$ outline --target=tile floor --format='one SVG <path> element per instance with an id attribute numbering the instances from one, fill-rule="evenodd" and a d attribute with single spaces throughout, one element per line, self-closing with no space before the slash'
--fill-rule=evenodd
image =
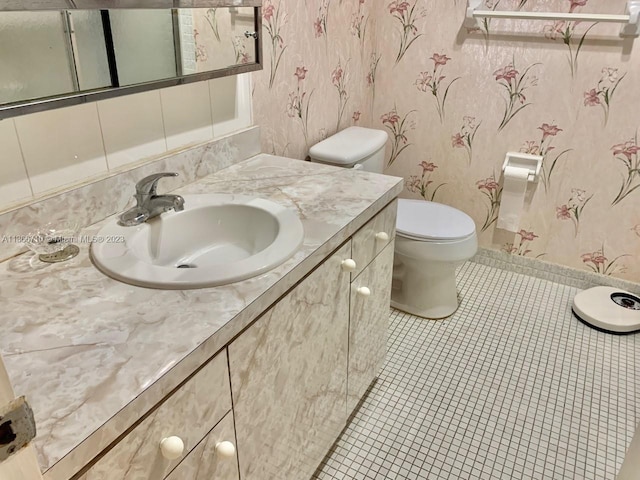
<path id="1" fill-rule="evenodd" d="M 395 310 L 391 314 L 387 361 L 379 378 L 351 422 L 316 473 L 316 479 L 530 479 L 614 479 L 640 418 L 640 369 L 640 334 L 628 336 L 608 335 L 588 328 L 571 316 L 571 299 L 579 289 L 470 262 L 460 268 L 457 280 L 463 301 L 455 315 L 443 321 L 427 321 Z"/>

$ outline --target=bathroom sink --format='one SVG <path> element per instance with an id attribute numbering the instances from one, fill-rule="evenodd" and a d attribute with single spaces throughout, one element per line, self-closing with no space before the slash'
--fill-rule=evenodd
<path id="1" fill-rule="evenodd" d="M 184 195 L 184 210 L 167 212 L 136 226 L 120 226 L 116 217 L 100 230 L 91 246 L 91 256 L 96 266 L 108 276 L 127 283 L 146 287 L 166 289 L 187 289 L 223 285 L 259 275 L 281 264 L 295 253 L 303 240 L 303 226 L 295 212 L 268 200 L 249 196 L 225 194 Z"/>

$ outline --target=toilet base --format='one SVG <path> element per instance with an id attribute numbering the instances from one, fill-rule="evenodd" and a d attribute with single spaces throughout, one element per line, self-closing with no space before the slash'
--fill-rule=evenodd
<path id="1" fill-rule="evenodd" d="M 457 291 L 455 273 L 458 262 L 428 262 L 427 268 L 417 264 L 414 259 L 409 259 L 396 251 L 394 262 L 394 269 L 391 302 L 392 307 L 414 315 L 428 319 L 440 319 L 448 317 L 455 313 L 459 306 L 459 301 Z"/>
<path id="2" fill-rule="evenodd" d="M 433 309 L 419 310 L 412 306 L 399 303 L 392 300 L 391 305 L 393 308 L 409 314 L 423 318 L 429 320 L 441 320 L 449 317 L 454 314 L 457 309 L 460 304 L 456 305 L 455 309 L 450 313 L 440 316 L 442 312 L 439 312 Z"/>
<path id="3" fill-rule="evenodd" d="M 472 258 L 478 250 L 477 237 L 475 233 L 456 240 L 443 241 L 414 239 L 406 237 L 401 234 L 396 234 L 391 301 L 391 306 L 417 316 L 429 319 L 440 319 L 448 317 L 455 313 L 459 305 L 456 281 L 456 268 L 464 262 Z"/>

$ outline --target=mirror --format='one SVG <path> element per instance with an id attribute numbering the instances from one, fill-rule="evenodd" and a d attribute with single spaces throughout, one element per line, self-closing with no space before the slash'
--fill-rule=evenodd
<path id="1" fill-rule="evenodd" d="M 218 7 L 214 8 L 77 10 L 39 11 L 9 11 L 0 13 L 0 119 L 31 112 L 103 99 L 121 95 L 260 69 L 260 16 L 259 7 Z"/>

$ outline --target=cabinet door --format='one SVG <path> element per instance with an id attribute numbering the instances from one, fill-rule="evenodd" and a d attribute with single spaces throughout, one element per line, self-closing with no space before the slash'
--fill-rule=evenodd
<path id="1" fill-rule="evenodd" d="M 351 287 L 349 342 L 348 391 L 347 406 L 349 414 L 355 408 L 373 380 L 377 377 L 386 356 L 386 348 L 390 302 L 394 245 L 393 240 L 362 272 L 353 282 Z"/>
<path id="2" fill-rule="evenodd" d="M 152 412 L 117 444 L 96 462 L 79 480 L 161 480 L 177 466 L 180 462 L 231 409 L 231 400 L 226 352 L 223 350 Z M 165 458 L 160 445 L 164 438 L 176 436 L 183 442 L 184 448 L 171 458 Z"/>
<path id="3" fill-rule="evenodd" d="M 241 480 L 302 480 L 310 478 L 346 423 L 346 398 L 349 298 L 349 272 L 342 272 L 341 261 L 350 257 L 351 247 L 349 242 L 328 259 L 244 332 L 229 347 L 230 371 Z"/>

